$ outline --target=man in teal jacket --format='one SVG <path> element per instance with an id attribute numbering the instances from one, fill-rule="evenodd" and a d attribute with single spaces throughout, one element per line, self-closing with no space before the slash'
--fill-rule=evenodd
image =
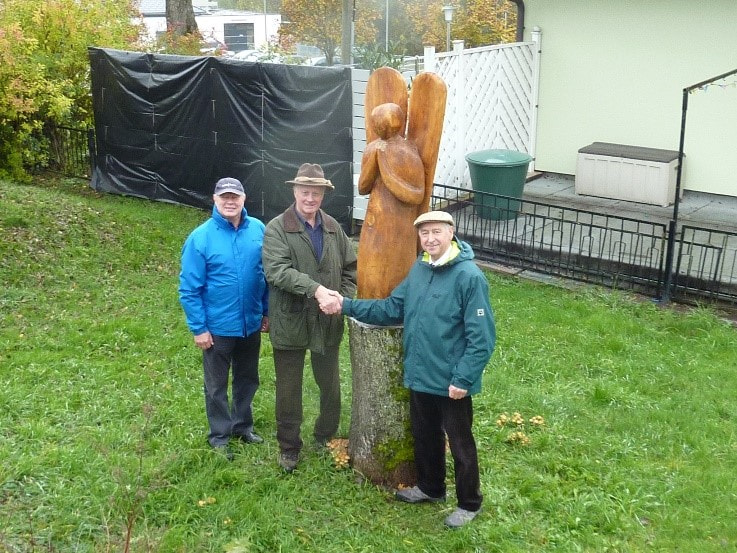
<path id="1" fill-rule="evenodd" d="M 211 218 L 194 230 L 186 240 L 182 251 L 179 296 L 195 345 L 203 351 L 205 406 L 210 429 L 208 440 L 211 446 L 221 451 L 230 459 L 229 439 L 233 437 L 247 443 L 261 443 L 263 439 L 253 431 L 252 401 L 259 385 L 258 364 L 260 352 L 260 332 L 268 330 L 268 291 L 262 266 L 261 253 L 265 226 L 261 221 L 248 216 L 244 205 L 246 196 L 241 182 L 233 178 L 222 178 L 216 184 L 213 196 L 214 204 Z M 232 365 L 232 409 L 228 400 L 228 379 Z"/>
<path id="2" fill-rule="evenodd" d="M 482 501 L 476 444 L 472 432 L 472 396 L 480 391 L 482 373 L 493 352 L 495 341 L 495 327 L 486 278 L 473 261 L 474 255 L 469 245 L 454 238 L 452 216 L 440 210 L 420 215 L 414 222 L 424 252 L 412 267 L 407 277 L 396 287 L 388 298 L 380 300 L 355 300 L 341 297 L 342 313 L 369 324 L 382 325 L 404 324 L 404 385 L 410 389 L 410 414 L 418 479 L 418 486 L 396 492 L 397 499 L 411 503 L 444 501 L 446 492 L 445 437 L 447 433 L 455 469 L 455 480 L 458 508 L 444 520 L 448 527 L 461 527 L 478 515 Z"/>

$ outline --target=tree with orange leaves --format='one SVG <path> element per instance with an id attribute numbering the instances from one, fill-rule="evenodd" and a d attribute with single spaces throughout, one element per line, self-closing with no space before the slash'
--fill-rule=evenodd
<path id="1" fill-rule="evenodd" d="M 516 18 L 516 6 L 509 0 L 400 0 L 399 5 L 405 12 L 410 28 L 406 30 L 400 29 L 396 31 L 407 37 L 415 37 L 421 39 L 422 44 L 432 44 L 439 50 L 445 50 L 446 28 L 442 7 L 449 4 L 456 8 L 451 27 L 452 39 L 463 39 L 466 47 L 472 47 L 511 42 L 515 40 Z M 418 46 L 407 43 L 408 50 L 417 50 Z"/>
<path id="2" fill-rule="evenodd" d="M 337 51 L 340 49 L 342 34 L 342 14 L 343 4 L 342 0 L 282 0 L 281 11 L 283 23 L 280 29 L 280 37 L 287 40 L 291 39 L 318 47 L 325 54 L 327 65 L 332 65 Z M 370 41 L 374 39 L 376 32 L 374 24 L 379 15 L 372 3 L 362 2 L 356 6 L 358 11 L 355 21 L 355 31 L 356 41 Z"/>

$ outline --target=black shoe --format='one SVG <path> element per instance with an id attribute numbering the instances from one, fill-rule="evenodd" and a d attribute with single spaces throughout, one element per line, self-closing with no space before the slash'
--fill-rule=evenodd
<path id="1" fill-rule="evenodd" d="M 233 461 L 234 457 L 233 453 L 228 445 L 219 445 L 217 446 L 213 446 L 213 450 L 221 455 L 228 461 Z"/>
<path id="2" fill-rule="evenodd" d="M 243 442 L 249 444 L 258 444 L 264 442 L 263 438 L 251 430 L 247 430 L 244 434 L 238 436 L 238 439 Z"/>

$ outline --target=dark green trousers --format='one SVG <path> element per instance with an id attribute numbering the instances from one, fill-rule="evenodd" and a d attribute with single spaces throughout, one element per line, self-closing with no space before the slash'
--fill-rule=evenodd
<path id="1" fill-rule="evenodd" d="M 300 436 L 301 424 L 303 420 L 303 378 L 306 350 L 273 350 L 276 379 L 276 410 L 277 438 L 281 453 L 297 453 L 301 450 L 303 442 Z M 319 401 L 320 407 L 313 434 L 316 441 L 326 441 L 333 437 L 338 430 L 341 407 L 341 396 L 338 358 L 339 346 L 325 349 L 325 354 L 318 354 L 311 351 L 311 364 L 313 375 L 319 389 L 320 396 Z"/>

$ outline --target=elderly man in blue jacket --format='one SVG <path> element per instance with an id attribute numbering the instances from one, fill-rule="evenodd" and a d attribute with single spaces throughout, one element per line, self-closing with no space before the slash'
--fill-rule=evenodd
<path id="1" fill-rule="evenodd" d="M 246 443 L 259 443 L 264 440 L 253 430 L 252 400 L 259 385 L 258 365 L 261 339 L 260 332 L 268 331 L 268 292 L 261 260 L 261 252 L 265 227 L 262 222 L 249 216 L 244 207 L 246 196 L 241 182 L 233 178 L 222 178 L 216 184 L 213 196 L 214 204 L 211 217 L 191 233 L 185 242 L 182 251 L 179 296 L 195 345 L 203 351 L 205 407 L 210 429 L 208 440 L 211 446 L 222 452 L 230 461 L 234 457 L 228 445 L 231 436 Z M 232 407 L 228 399 L 228 380 L 232 367 Z"/>
<path id="2" fill-rule="evenodd" d="M 418 480 L 417 486 L 397 491 L 396 499 L 411 503 L 444 501 L 446 494 L 445 435 L 447 435 L 454 464 L 458 508 L 445 519 L 445 525 L 455 528 L 470 522 L 480 511 L 482 501 L 477 451 L 472 429 L 472 396 L 480 391 L 482 373 L 495 347 L 495 327 L 486 278 L 473 261 L 474 255 L 469 245 L 454 238 L 454 221 L 450 214 L 440 211 L 433 211 L 420 215 L 414 222 L 424 252 L 417 260 L 406 277 L 385 300 L 338 298 L 342 305 L 342 313 L 364 322 L 376 325 L 404 324 L 404 385 L 410 389 L 410 415 Z"/>

